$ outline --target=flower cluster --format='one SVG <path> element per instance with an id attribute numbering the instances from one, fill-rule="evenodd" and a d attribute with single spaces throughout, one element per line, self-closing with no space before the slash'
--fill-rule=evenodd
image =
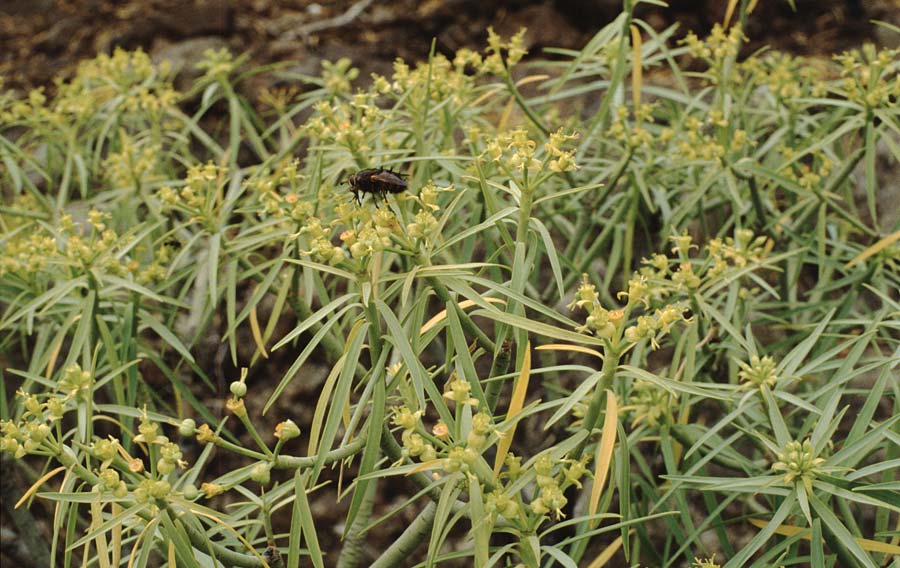
<path id="1" fill-rule="evenodd" d="M 883 108 L 896 103 L 900 97 L 900 49 L 883 49 L 879 51 L 873 44 L 865 44 L 861 50 L 849 51 L 835 56 L 835 60 L 842 66 L 840 70 L 842 94 L 849 100 L 868 108 Z"/>
<path id="2" fill-rule="evenodd" d="M 122 499 L 126 497 L 128 493 L 128 487 L 124 480 L 122 480 L 118 471 L 110 468 L 106 468 L 101 470 L 98 476 L 101 482 L 94 486 L 96 492 L 108 492 L 112 494 L 114 498 Z"/>
<path id="3" fill-rule="evenodd" d="M 587 275 L 583 275 L 582 283 L 578 289 L 574 301 L 567 306 L 573 310 L 578 308 L 585 309 L 588 315 L 584 324 L 576 329 L 582 333 L 590 332 L 601 338 L 617 343 L 620 338 L 624 338 L 626 342 L 633 344 L 645 339 L 650 339 L 653 347 L 658 347 L 657 339 L 670 331 L 672 324 L 685 320 L 686 308 L 679 303 L 670 303 L 650 313 L 651 299 L 665 296 L 665 289 L 650 286 L 645 275 L 636 274 L 629 283 L 628 290 L 619 293 L 620 298 L 627 298 L 627 303 L 624 309 L 609 309 L 603 306 L 594 285 L 589 282 Z M 642 309 L 648 312 L 637 317 L 633 325 L 627 326 L 628 317 L 637 309 Z"/>
<path id="4" fill-rule="evenodd" d="M 677 258 L 674 270 L 670 269 L 670 262 L 664 255 L 658 254 L 642 261 L 644 265 L 639 272 L 657 287 L 652 292 L 659 298 L 674 293 L 690 294 L 711 283 L 715 282 L 732 269 L 742 269 L 750 265 L 763 263 L 774 244 L 769 238 L 763 235 L 756 236 L 750 229 L 736 229 L 734 237 L 716 238 L 711 239 L 704 248 L 704 254 L 697 258 L 691 258 L 690 250 L 698 248 L 687 234 L 671 237 L 674 244 L 672 251 Z"/>
<path id="5" fill-rule="evenodd" d="M 487 444 L 488 437 L 493 431 L 493 422 L 491 416 L 484 412 L 479 412 L 473 416 L 472 420 L 471 429 L 467 436 L 466 441 L 467 447 L 477 451 L 483 450 Z"/>
<path id="6" fill-rule="evenodd" d="M 420 189 L 418 196 L 414 198 L 419 207 L 412 222 L 407 224 L 406 229 L 407 236 L 414 240 L 424 240 L 428 246 L 435 240 L 435 233 L 439 225 L 438 221 L 435 215 L 441 208 L 437 203 L 439 194 L 443 192 L 454 192 L 454 186 L 436 187 L 433 182 L 429 183 Z"/>
<path id="7" fill-rule="evenodd" d="M 788 442 L 781 452 L 777 452 L 777 460 L 771 467 L 774 472 L 785 472 L 784 483 L 789 484 L 800 481 L 808 493 L 812 493 L 812 482 L 819 473 L 823 473 L 824 469 L 818 467 L 826 460 L 816 456 L 809 439 L 803 442 L 795 441 Z"/>
<path id="8" fill-rule="evenodd" d="M 749 82 L 764 84 L 768 90 L 781 103 L 790 106 L 794 106 L 796 99 L 809 96 L 814 97 L 821 97 L 826 94 L 827 86 L 822 67 L 805 58 L 778 52 L 770 52 L 761 57 L 751 57 L 740 64 L 740 72 L 736 77 L 743 77 Z"/>
<path id="9" fill-rule="evenodd" d="M 389 130 L 383 129 L 381 125 L 385 119 L 385 112 L 374 103 L 376 94 L 371 92 L 361 92 L 353 96 L 349 101 L 339 100 L 323 100 L 315 104 L 313 108 L 315 114 L 309 120 L 304 128 L 311 139 L 324 145 L 332 145 L 346 150 L 356 162 L 363 161 L 366 153 L 370 152 L 375 144 L 392 149 L 400 148 L 400 136 L 389 135 Z"/>
<path id="10" fill-rule="evenodd" d="M 439 420 L 428 434 L 424 429 L 420 419 L 425 413 L 421 410 L 413 412 L 406 406 L 398 406 L 393 409 L 392 424 L 402 428 L 401 439 L 404 454 L 427 462 L 443 455 L 443 469 L 448 472 L 469 471 L 472 465 L 486 447 L 494 431 L 493 421 L 489 413 L 483 412 L 474 413 L 464 444 L 455 443 L 449 428 L 445 422 Z M 449 399 L 466 404 L 476 404 L 475 400 L 468 397 L 468 383 L 461 381 L 453 384 L 444 395 Z"/>
<path id="11" fill-rule="evenodd" d="M 578 308 L 585 309 L 588 313 L 585 324 L 577 328 L 580 333 L 591 332 L 604 339 L 611 340 L 615 334 L 624 317 L 624 311 L 619 309 L 609 310 L 602 305 L 595 286 L 588 281 L 588 277 L 585 273 L 582 278 L 582 282 L 577 291 L 574 299 L 567 307 L 571 310 Z"/>
<path id="12" fill-rule="evenodd" d="M 655 140 L 665 144 L 671 139 L 674 133 L 671 129 L 665 129 L 656 137 L 643 124 L 654 122 L 653 112 L 656 106 L 651 103 L 643 103 L 632 112 L 628 106 L 620 106 L 616 108 L 610 125 L 606 133 L 609 137 L 620 141 L 631 150 L 639 147 L 650 148 Z"/>
<path id="13" fill-rule="evenodd" d="M 209 82 L 226 79 L 230 75 L 240 66 L 243 61 L 242 58 L 235 58 L 228 49 L 224 47 L 218 50 L 206 49 L 203 53 L 203 59 L 196 64 L 196 69 L 204 72 L 204 76 L 200 80 L 200 82 Z"/>
<path id="14" fill-rule="evenodd" d="M 32 90 L 27 99 L 13 103 L 6 112 L 0 113 L 0 122 L 38 122 L 53 125 L 77 126 L 94 119 L 99 120 L 109 113 L 119 112 L 130 118 L 142 116 L 157 120 L 175 106 L 179 95 L 173 88 L 171 82 L 173 75 L 170 65 L 166 62 L 156 66 L 143 50 L 127 51 L 117 48 L 112 55 L 101 54 L 94 58 L 80 63 L 72 81 L 57 83 L 57 95 L 49 105 L 41 89 Z"/>
<path id="15" fill-rule="evenodd" d="M 244 183 L 245 188 L 258 202 L 261 206 L 257 211 L 257 215 L 262 221 L 273 220 L 277 222 L 260 224 L 258 228 L 265 232 L 271 232 L 279 228 L 288 231 L 296 231 L 308 217 L 312 216 L 316 206 L 309 197 L 305 196 L 307 177 L 300 172 L 300 162 L 296 159 L 285 159 L 271 169 L 263 167 L 256 168 Z"/>
<path id="16" fill-rule="evenodd" d="M 37 395 L 18 391 L 17 398 L 21 400 L 25 411 L 18 422 L 10 420 L 2 422 L 3 437 L 0 441 L 0 449 L 13 454 L 18 458 L 28 454 L 52 455 L 58 453 L 58 448 L 52 438 L 50 425 L 60 421 L 65 413 L 79 403 L 84 403 L 90 395 L 90 391 L 94 383 L 94 376 L 90 371 L 82 369 L 76 362 L 64 368 L 58 380 L 56 392 L 47 393 L 42 403 Z"/>
<path id="17" fill-rule="evenodd" d="M 7 420 L 0 421 L 0 431 L 2 435 L 0 439 L 0 450 L 14 455 L 17 459 L 29 455 L 54 455 L 58 453 L 58 448 L 51 426 L 48 422 L 54 422 L 61 418 L 64 410 L 59 399 L 55 397 L 53 405 L 49 402 L 41 403 L 36 396 L 19 391 L 16 395 L 22 400 L 26 411 L 19 421 Z"/>
<path id="18" fill-rule="evenodd" d="M 545 515 L 554 510 L 558 518 L 564 516 L 561 509 L 566 505 L 567 500 L 553 471 L 555 464 L 550 455 L 546 453 L 538 458 L 534 464 L 538 489 L 537 496 L 530 502 L 530 508 L 533 513 L 539 515 Z"/>
<path id="19" fill-rule="evenodd" d="M 104 161 L 103 170 L 107 179 L 114 189 L 123 188 L 133 188 L 137 190 L 151 182 L 161 179 L 159 171 L 159 158 L 163 153 L 160 146 L 147 140 L 135 141 L 123 131 L 120 135 L 120 147 L 118 151 L 110 152 Z"/>
<path id="20" fill-rule="evenodd" d="M 749 264 L 762 262 L 772 248 L 774 243 L 764 235 L 755 235 L 750 229 L 737 229 L 734 238 L 727 236 L 724 240 L 716 238 L 710 241 L 707 248 L 714 265 L 724 261 L 735 267 L 742 268 Z"/>
<path id="21" fill-rule="evenodd" d="M 831 172 L 834 164 L 823 152 L 812 152 L 802 160 L 794 161 L 794 150 L 785 146 L 780 146 L 779 151 L 786 159 L 790 161 L 788 165 L 781 169 L 779 173 L 786 178 L 796 182 L 800 186 L 808 190 L 819 188 L 821 183 Z"/>
<path id="22" fill-rule="evenodd" d="M 224 187 L 227 179 L 228 171 L 225 166 L 218 165 L 210 161 L 204 164 L 194 164 L 189 167 L 180 190 L 176 190 L 170 186 L 164 186 L 158 190 L 157 194 L 162 210 L 178 211 L 185 215 L 190 222 L 197 222 L 211 232 L 215 232 L 219 213 L 224 201 Z"/>
<path id="23" fill-rule="evenodd" d="M 524 129 L 518 129 L 500 135 L 488 144 L 486 152 L 494 162 L 498 162 L 505 165 L 514 170 L 539 170 L 542 166 L 542 162 L 535 158 L 536 142 L 529 138 L 528 131 Z"/>
<path id="24" fill-rule="evenodd" d="M 393 409 L 392 425 L 399 426 L 403 429 L 401 437 L 404 453 L 414 457 L 418 457 L 423 461 L 429 461 L 437 458 L 437 453 L 432 443 L 428 442 L 417 430 L 421 429 L 420 418 L 424 414 L 421 410 L 414 412 L 410 411 L 406 406 L 400 406 Z"/>
<path id="25" fill-rule="evenodd" d="M 703 59 L 709 63 L 711 67 L 720 68 L 726 60 L 735 58 L 737 54 L 744 36 L 740 26 L 733 26 L 726 31 L 721 25 L 716 23 L 708 36 L 702 40 L 692 32 L 689 32 L 681 42 L 685 45 L 692 56 Z"/>
<path id="26" fill-rule="evenodd" d="M 58 254 L 57 241 L 44 227 L 37 227 L 36 230 L 24 231 L 25 230 L 16 231 L 4 236 L 1 242 L 5 252 L 0 256 L 0 278 L 14 276 L 27 282 L 32 285 L 37 285 L 39 276 L 47 266 L 50 259 Z"/>
<path id="27" fill-rule="evenodd" d="M 391 235 L 399 234 L 401 225 L 393 212 L 385 208 L 376 210 L 374 214 L 368 216 L 358 230 L 349 229 L 341 234 L 340 238 L 348 248 L 352 258 L 359 259 L 370 256 L 376 252 L 384 249 L 391 244 Z"/>
<path id="28" fill-rule="evenodd" d="M 570 141 L 574 141 L 579 137 L 578 133 L 566 134 L 561 127 L 558 131 L 550 134 L 549 141 L 545 143 L 544 148 L 548 155 L 552 157 L 547 163 L 547 167 L 550 171 L 559 173 L 579 169 L 574 159 L 575 150 L 562 150 L 563 145 Z"/>
<path id="29" fill-rule="evenodd" d="M 520 503 L 517 497 L 508 495 L 502 488 L 497 488 L 486 495 L 485 502 L 485 512 L 490 520 L 495 522 L 498 516 L 502 516 L 507 519 L 511 520 L 517 518 L 521 513 Z"/>
<path id="30" fill-rule="evenodd" d="M 670 421 L 673 408 L 677 400 L 677 396 L 653 384 L 643 381 L 637 381 L 629 397 L 628 406 L 623 408 L 631 411 L 632 421 L 632 429 L 643 422 L 652 428 L 656 428 L 661 425 Z"/>
<path id="31" fill-rule="evenodd" d="M 82 369 L 76 362 L 65 368 L 62 376 L 57 383 L 58 389 L 64 393 L 67 399 L 78 399 L 85 400 L 88 398 L 90 389 L 93 384 L 94 379 L 93 375 L 90 371 Z"/>
<path id="32" fill-rule="evenodd" d="M 761 358 L 757 355 L 753 355 L 750 360 L 749 364 L 741 361 L 737 362 L 741 369 L 738 374 L 738 379 L 747 387 L 752 388 L 773 387 L 778 380 L 776 372 L 777 364 L 771 357 L 765 356 Z"/>
<path id="33" fill-rule="evenodd" d="M 47 393 L 42 403 L 36 395 L 17 392 L 25 411 L 19 421 L 1 421 L 0 450 L 13 454 L 17 458 L 32 455 L 53 456 L 69 467 L 77 461 L 73 449 L 58 443 L 54 435 L 53 424 L 58 424 L 66 412 L 86 403 L 94 382 L 94 374 L 73 363 L 63 370 L 57 384 L 57 392 Z M 110 437 L 103 439 L 99 438 L 84 446 L 85 452 L 100 462 L 94 487 L 97 492 L 110 492 L 114 498 L 121 499 L 128 495 L 128 487 L 119 470 L 130 476 L 144 473 L 144 461 L 129 455 L 116 438 Z M 159 432 L 159 425 L 148 418 L 145 410 L 133 441 L 149 447 L 149 455 L 156 457 L 154 476 L 165 476 L 174 471 L 176 467 L 186 467 L 180 447 Z M 146 478 L 138 483 L 134 496 L 137 502 L 148 502 L 152 498 L 164 498 L 172 488 L 167 481 Z"/>
<path id="34" fill-rule="evenodd" d="M 324 59 L 321 64 L 323 69 L 321 78 L 324 87 L 333 95 L 345 94 L 350 93 L 352 86 L 352 81 L 358 77 L 360 71 L 356 68 L 352 67 L 352 62 L 349 58 L 343 57 L 336 62 L 332 62 Z"/>
<path id="35" fill-rule="evenodd" d="M 527 129 L 515 129 L 492 138 L 488 143 L 485 150 L 486 155 L 503 169 L 511 173 L 537 172 L 546 169 L 552 172 L 572 171 L 578 168 L 574 158 L 575 151 L 562 149 L 567 142 L 578 139 L 578 133 L 567 134 L 561 129 L 550 135 L 548 142 L 544 144 L 545 153 L 539 157 L 536 153 L 537 147 L 536 141 L 530 138 Z"/>
<path id="36" fill-rule="evenodd" d="M 498 75 L 502 74 L 506 70 L 516 65 L 527 53 L 524 44 L 526 29 L 522 28 L 506 42 L 502 37 L 495 33 L 493 27 L 488 27 L 487 31 L 488 35 L 488 46 L 486 50 L 488 55 L 483 59 L 483 66 L 484 70 L 490 73 Z"/>
<path id="37" fill-rule="evenodd" d="M 262 108 L 268 107 L 278 116 L 285 114 L 301 92 L 300 86 L 295 85 L 283 86 L 263 87 L 260 92 L 257 100 Z"/>
<path id="38" fill-rule="evenodd" d="M 394 61 L 391 79 L 377 74 L 373 74 L 373 90 L 380 95 L 389 97 L 400 102 L 413 113 L 427 105 L 439 103 L 459 118 L 465 120 L 469 113 L 468 104 L 477 94 L 476 79 L 487 72 L 481 54 L 468 49 L 462 49 L 456 53 L 452 60 L 441 54 L 436 54 L 426 62 L 419 62 L 413 67 L 401 59 Z"/>
<path id="39" fill-rule="evenodd" d="M 17 216 L 10 215 L 11 226 L 17 228 L 0 238 L 0 247 L 4 248 L 4 254 L 0 256 L 0 278 L 12 278 L 28 288 L 30 294 L 38 296 L 56 281 L 70 279 L 88 270 L 97 275 L 109 275 L 122 278 L 132 275 L 139 284 L 146 284 L 162 280 L 166 276 L 173 251 L 169 245 L 156 246 L 151 252 L 141 243 L 136 243 L 128 234 L 122 235 L 110 227 L 112 215 L 92 208 L 83 222 L 76 222 L 70 214 L 61 214 L 57 228 L 51 229 L 45 224 L 38 224 L 24 216 L 22 224 L 16 224 Z"/>
<path id="40" fill-rule="evenodd" d="M 445 385 L 445 391 L 443 397 L 457 404 L 466 404 L 472 406 L 478 406 L 478 401 L 470 396 L 471 388 L 471 384 L 466 380 L 454 372 Z"/>
<path id="41" fill-rule="evenodd" d="M 30 90 L 26 98 L 15 98 L 6 93 L 0 101 L 0 124 L 11 125 L 19 123 L 42 124 L 61 124 L 65 119 L 65 115 L 47 106 L 47 98 L 42 87 Z"/>
<path id="42" fill-rule="evenodd" d="M 757 236 L 749 229 L 737 229 L 734 237 L 710 239 L 701 258 L 692 258 L 691 250 L 697 248 L 688 234 L 672 237 L 673 244 L 672 252 L 676 258 L 674 264 L 666 255 L 658 254 L 642 261 L 643 267 L 631 277 L 627 290 L 618 293 L 618 299 L 627 299 L 626 305 L 621 309 L 604 306 L 594 285 L 584 276 L 572 302 L 567 307 L 572 310 L 583 309 L 588 313 L 584 324 L 576 329 L 581 333 L 589 332 L 604 339 L 616 342 L 621 338 L 631 345 L 648 338 L 654 348 L 658 348 L 658 339 L 669 332 L 674 324 L 686 320 L 687 308 L 684 301 L 704 287 L 719 280 L 728 271 L 762 263 L 774 244 L 767 236 Z M 742 289 L 742 297 L 748 297 L 754 291 Z"/>
<path id="43" fill-rule="evenodd" d="M 676 144 L 680 157 L 687 160 L 694 160 L 713 161 L 723 158 L 727 152 L 726 147 L 718 141 L 716 137 L 706 129 L 707 124 L 713 124 L 722 113 L 709 112 L 705 122 L 694 116 L 688 116 L 684 121 L 681 135 L 678 139 Z M 746 139 L 746 134 L 741 134 L 739 138 Z M 719 119 L 721 125 L 724 119 Z"/>
<path id="44" fill-rule="evenodd" d="M 708 558 L 703 559 L 695 557 L 691 565 L 691 568 L 721 568 L 721 565 L 715 562 L 715 555 Z"/>
<path id="45" fill-rule="evenodd" d="M 178 444 L 170 441 L 166 436 L 159 433 L 159 424 L 149 419 L 145 413 L 138 428 L 139 434 L 134 437 L 134 441 L 144 443 L 151 446 L 158 446 L 159 454 L 159 458 L 156 463 L 156 471 L 161 475 L 166 475 L 171 472 L 177 467 L 185 468 L 187 464 L 182 458 L 183 456 Z"/>
<path id="46" fill-rule="evenodd" d="M 139 503 L 151 503 L 155 500 L 163 500 L 171 493 L 171 484 L 165 480 L 144 479 L 139 482 L 137 487 L 134 492 L 135 501 Z"/>
<path id="47" fill-rule="evenodd" d="M 120 253 L 131 245 L 131 239 L 121 237 L 113 228 L 108 228 L 107 224 L 112 218 L 111 214 L 92 209 L 88 214 L 87 226 L 91 229 L 85 234 L 84 227 L 76 224 L 70 215 L 63 215 L 60 220 L 60 235 L 66 238 L 62 246 L 62 255 L 68 263 L 85 270 L 89 268 L 110 275 L 122 277 L 139 270 L 140 264 L 136 261 L 130 261 Z"/>
<path id="48" fill-rule="evenodd" d="M 677 304 L 670 304 L 661 309 L 656 309 L 653 314 L 641 315 L 637 317 L 636 323 L 626 328 L 624 332 L 624 338 L 627 342 L 636 343 L 644 339 L 649 339 L 654 350 L 659 347 L 658 338 L 669 333 L 672 325 L 677 322 L 686 321 L 685 314 L 688 310 L 685 306 Z"/>

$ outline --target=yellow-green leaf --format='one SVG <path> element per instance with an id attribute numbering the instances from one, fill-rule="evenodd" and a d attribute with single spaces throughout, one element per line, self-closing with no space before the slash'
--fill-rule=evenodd
<path id="1" fill-rule="evenodd" d="M 526 345 L 525 351 L 519 376 L 515 386 L 506 417 L 507 422 L 511 421 L 523 408 L 526 394 L 530 377 L 531 363 L 531 349 L 529 340 Z M 494 477 L 497 478 L 504 462 L 512 442 L 517 425 L 513 425 L 500 440 L 498 447 L 494 469 Z"/>
<path id="2" fill-rule="evenodd" d="M 603 487 L 608 474 L 615 442 L 618 416 L 618 408 L 616 396 L 612 391 L 607 390 L 606 410 L 602 429 L 601 438 L 597 451 L 593 485 L 589 502 L 589 516 L 596 513 Z"/>

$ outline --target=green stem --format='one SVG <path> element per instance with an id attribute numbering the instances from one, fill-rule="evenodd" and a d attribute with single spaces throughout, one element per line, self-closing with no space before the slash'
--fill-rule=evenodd
<path id="1" fill-rule="evenodd" d="M 243 568 L 263 568 L 267 565 L 253 554 L 248 554 L 234 551 L 226 547 L 211 540 L 208 535 L 196 529 L 192 523 L 181 523 L 181 526 L 185 531 L 192 545 L 198 550 L 205 551 L 211 549 L 215 555 L 216 559 L 228 566 L 233 566 Z M 164 507 L 169 513 L 173 519 L 177 519 L 181 517 L 176 511 L 163 501 Z"/>
<path id="2" fill-rule="evenodd" d="M 767 223 L 765 209 L 761 197 L 758 186 L 754 177 L 751 175 L 748 180 L 753 207 L 757 217 L 757 226 L 762 229 L 766 227 Z"/>
<path id="3" fill-rule="evenodd" d="M 597 193 L 588 205 L 579 210 L 571 240 L 567 244 L 564 256 L 569 259 L 573 259 L 578 249 L 592 231 L 592 218 L 595 212 L 611 193 L 624 173 L 632 158 L 634 149 L 630 147 L 628 152 L 602 192 Z M 605 242 L 605 238 L 597 238 L 586 254 L 582 255 L 582 262 L 578 263 L 579 268 L 571 273 L 572 278 L 567 278 L 567 286 L 584 271 L 584 267 L 595 257 L 596 250 Z M 546 287 L 541 297 L 546 301 L 554 288 L 552 280 Z M 616 221 L 607 222 L 601 235 L 608 235 L 615 225 Z"/>
<path id="4" fill-rule="evenodd" d="M 570 455 L 570 459 L 579 460 L 592 432 L 599 420 L 601 406 L 605 399 L 606 390 L 610 388 L 619 364 L 620 354 L 617 349 L 606 349 L 603 364 L 601 371 L 601 377 L 596 388 L 592 399 L 583 419 L 582 427 L 588 434 L 576 447 Z"/>
<path id="5" fill-rule="evenodd" d="M 381 448 L 385 455 L 394 462 L 401 462 L 406 460 L 403 454 L 401 448 L 394 438 L 391 432 L 387 421 L 385 421 L 382 429 Z M 412 473 L 404 476 L 425 491 L 425 495 L 432 501 L 436 503 L 440 501 L 441 497 L 441 489 L 439 485 L 435 485 L 431 479 L 422 473 Z M 450 507 L 455 515 L 467 507 L 466 503 L 458 500 Z M 506 526 L 505 524 L 498 521 L 494 526 Z"/>
<path id="6" fill-rule="evenodd" d="M 382 349 L 381 320 L 377 312 L 374 295 L 374 288 L 376 285 L 373 281 L 372 285 L 373 289 L 373 294 L 366 306 L 366 314 L 370 325 L 368 329 L 370 356 L 373 363 L 379 359 L 381 355 Z"/>
<path id="7" fill-rule="evenodd" d="M 435 278 L 431 277 L 428 281 L 440 300 L 445 304 L 451 305 L 456 312 L 463 328 L 466 332 L 474 337 L 479 346 L 489 352 L 493 353 L 495 349 L 495 345 L 487 336 L 470 318 L 458 305 L 451 297 L 446 287 Z"/>
<path id="8" fill-rule="evenodd" d="M 272 452 L 262 439 L 255 427 L 253 423 L 245 412 L 238 415 L 239 418 L 258 446 L 268 458 L 272 458 L 273 454 Z"/>
<path id="9" fill-rule="evenodd" d="M 292 283 L 293 293 L 289 294 L 289 300 L 292 308 L 300 322 L 305 321 L 312 316 L 312 310 L 300 297 L 300 270 L 293 270 L 292 279 Z M 321 343 L 327 354 L 329 360 L 333 362 L 338 360 L 343 354 L 343 344 L 334 334 L 332 329 L 322 338 Z M 323 323 L 317 323 L 312 328 L 315 332 L 322 328 Z"/>
<path id="10" fill-rule="evenodd" d="M 366 439 L 366 435 L 361 432 L 360 436 L 343 446 L 327 453 L 323 463 L 326 465 L 339 461 L 356 454 L 365 447 Z M 295 469 L 308 468 L 313 466 L 318 458 L 317 456 L 299 457 L 283 455 L 276 457 L 273 463 L 273 467 L 277 469 Z"/>
<path id="11" fill-rule="evenodd" d="M 527 239 L 533 202 L 533 188 L 527 182 L 527 169 L 525 172 L 525 184 L 523 184 L 519 206 L 519 215 L 516 235 L 515 239 L 516 243 L 527 243 Z"/>
<path id="12" fill-rule="evenodd" d="M 17 486 L 14 477 L 15 461 L 6 454 L 0 457 L 4 474 L 0 478 L 0 493 L 5 511 L 15 527 L 21 542 L 28 551 L 30 560 L 37 566 L 50 566 L 50 552 L 47 546 L 47 540 L 41 533 L 35 518 L 28 507 L 14 508 L 13 504 L 17 499 L 17 494 L 21 492 Z M 14 552 L 11 547 L 10 553 Z"/>
<path id="13" fill-rule="evenodd" d="M 509 69 L 505 69 L 504 76 L 505 82 L 508 90 L 520 108 L 534 125 L 542 132 L 545 137 L 549 135 L 549 129 L 544 125 L 540 119 L 534 112 L 524 99 L 512 80 L 511 74 Z"/>
<path id="14" fill-rule="evenodd" d="M 426 506 L 393 544 L 387 548 L 375 562 L 371 564 L 371 568 L 386 568 L 405 565 L 408 563 L 410 554 L 418 547 L 431 531 L 437 511 L 437 504 L 432 500 Z"/>
<path id="15" fill-rule="evenodd" d="M 503 375 L 507 373 L 512 359 L 512 346 L 511 341 L 504 340 L 495 355 L 489 377 L 493 378 Z M 490 380 L 485 388 L 485 397 L 491 412 L 495 409 L 502 384 L 500 380 Z"/>
<path id="16" fill-rule="evenodd" d="M 368 485 L 357 515 L 352 524 L 347 531 L 345 541 L 341 551 L 337 566 L 339 568 L 356 568 L 359 564 L 366 546 L 366 542 L 364 530 L 370 520 L 376 492 L 377 480 L 373 480 Z"/>
<path id="17" fill-rule="evenodd" d="M 237 454 L 252 458 L 252 459 L 262 461 L 267 460 L 267 456 L 264 454 L 228 441 L 218 436 L 213 442 L 217 446 Z"/>
<path id="18" fill-rule="evenodd" d="M 388 421 L 384 421 L 381 438 L 381 448 L 385 455 L 394 462 L 401 462 L 405 460 L 401 449 L 391 433 Z M 440 501 L 441 491 L 439 486 L 434 486 L 430 480 L 422 473 L 413 473 L 405 476 L 423 489 L 427 489 L 427 496 L 434 502 Z"/>

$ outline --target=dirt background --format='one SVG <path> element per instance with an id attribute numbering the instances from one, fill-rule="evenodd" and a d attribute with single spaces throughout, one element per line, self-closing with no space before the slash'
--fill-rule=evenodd
<path id="1" fill-rule="evenodd" d="M 142 48 L 157 60 L 168 58 L 188 70 L 207 48 L 229 47 L 234 53 L 248 53 L 254 64 L 296 60 L 295 71 L 318 74 L 321 59 L 351 58 L 367 78 L 370 71 L 387 71 L 396 56 L 413 62 L 427 56 L 433 37 L 438 51 L 450 53 L 462 47 L 479 48 L 484 45 L 487 25 L 507 36 L 525 25 L 529 30 L 527 42 L 533 56 L 546 46 L 577 48 L 620 12 L 621 0 L 323 0 L 319 2 L 262 0 L 4 0 L 0 2 L 0 75 L 5 76 L 5 87 L 19 90 L 52 85 L 53 77 L 70 77 L 78 61 L 120 46 L 130 49 Z M 900 0 L 796 0 L 796 13 L 786 0 L 761 0 L 749 24 L 750 50 L 766 44 L 800 54 L 828 54 L 871 41 L 882 44 L 897 42 L 897 37 L 868 23 L 875 18 L 900 24 Z M 726 0 L 672 0 L 668 9 L 646 4 L 638 5 L 637 14 L 658 30 L 677 21 L 681 31 L 693 30 L 702 35 L 723 18 Z"/>
<path id="2" fill-rule="evenodd" d="M 121 47 L 131 49 L 142 48 L 156 60 L 169 59 L 185 71 L 181 86 L 189 82 L 192 67 L 206 49 L 228 47 L 233 53 L 247 53 L 253 66 L 292 60 L 291 71 L 314 75 L 320 73 L 321 61 L 349 57 L 367 78 L 370 72 L 389 73 L 392 61 L 399 56 L 411 62 L 426 58 L 434 38 L 436 50 L 449 54 L 462 47 L 482 49 L 489 24 L 505 37 L 527 26 L 526 40 L 532 56 L 540 56 L 542 47 L 581 48 L 597 30 L 619 14 L 620 0 L 560 0 L 539 2 L 523 0 L 338 0 L 321 2 L 256 0 L 147 0 L 0 0 L 0 76 L 4 77 L 3 87 L 23 95 L 35 86 L 53 90 L 53 77 L 70 78 L 80 60 Z M 881 45 L 896 45 L 899 39 L 869 23 L 875 18 L 900 25 L 900 0 L 798 0 L 795 13 L 786 0 L 761 0 L 747 30 L 749 52 L 765 45 L 799 54 L 826 56 L 871 41 Z M 726 0 L 673 0 L 669 9 L 642 4 L 636 13 L 658 30 L 677 22 L 681 34 L 691 29 L 702 35 L 723 18 Z M 267 418 L 256 416 L 265 432 L 281 417 L 291 414 L 306 432 L 314 405 L 302 402 L 315 399 L 329 368 L 312 364 L 307 371 L 309 380 L 291 386 Z M 311 501 L 323 550 L 333 552 L 340 548 L 340 532 L 348 501 L 336 502 L 335 486 L 316 492 Z M 25 548 L 11 517 L 11 500 L 4 499 L 0 537 L 0 566 L 36 566 L 34 552 Z M 226 362 L 220 339 L 214 331 L 200 351 L 212 355 L 200 364 L 213 371 L 223 394 L 234 371 Z M 414 517 L 417 509 L 408 507 L 369 538 L 372 556 L 392 542 Z M 400 505 L 412 491 L 400 481 L 382 485 L 374 511 L 377 517 Z M 4 495 L 20 494 L 31 484 L 3 460 Z M 32 509 L 39 532 L 49 536 L 52 504 L 38 499 Z M 270 361 L 258 375 L 280 377 L 290 360 Z M 221 416 L 223 398 L 198 387 L 213 412 Z M 212 477 L 238 465 L 227 458 L 218 461 L 207 473 Z M 148 383 L 165 390 L 167 383 L 142 366 Z M 248 408 L 259 410 L 263 404 L 263 400 L 248 400 Z M 273 519 L 278 533 L 287 519 Z M 304 447 L 285 449 L 302 455 Z M 250 88 L 267 87 L 264 79 Z M 191 448 L 185 448 L 187 460 L 192 461 Z"/>

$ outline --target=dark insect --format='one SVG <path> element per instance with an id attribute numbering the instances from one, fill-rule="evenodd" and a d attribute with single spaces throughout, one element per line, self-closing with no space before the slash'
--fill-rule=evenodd
<path id="1" fill-rule="evenodd" d="M 283 560 L 281 555 L 279 551 L 273 543 L 269 543 L 263 554 L 263 557 L 268 565 L 273 567 L 276 566 L 283 566 Z"/>
<path id="2" fill-rule="evenodd" d="M 379 196 L 385 202 L 388 193 L 395 194 L 407 190 L 408 184 L 403 178 L 404 174 L 381 168 L 371 168 L 362 170 L 348 177 L 347 182 L 358 204 L 362 201 L 361 194 L 371 193 L 375 202 L 377 208 Z"/>

